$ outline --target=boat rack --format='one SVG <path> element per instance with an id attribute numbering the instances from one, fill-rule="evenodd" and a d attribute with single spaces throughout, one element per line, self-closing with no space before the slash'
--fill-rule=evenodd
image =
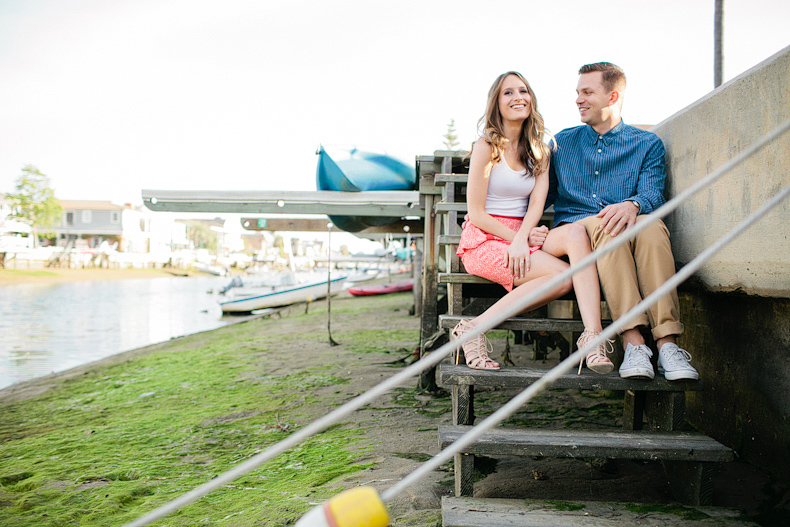
<path id="1" fill-rule="evenodd" d="M 152 211 L 211 213 L 300 214 L 376 216 L 421 218 L 423 214 L 420 204 L 420 193 L 416 191 L 368 191 L 354 192 L 332 191 L 230 191 L 208 190 L 160 190 L 142 189 L 143 204 Z"/>

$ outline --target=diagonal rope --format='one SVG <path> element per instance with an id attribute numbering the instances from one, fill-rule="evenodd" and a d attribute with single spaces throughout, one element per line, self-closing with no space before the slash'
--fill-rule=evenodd
<path id="1" fill-rule="evenodd" d="M 523 308 L 557 287 L 577 272 L 591 265 L 599 258 L 613 251 L 677 208 L 692 195 L 710 185 L 790 129 L 790 118 L 735 157 L 729 160 L 712 173 L 678 194 L 652 213 L 643 221 L 630 228 L 627 232 L 599 248 L 528 295 L 519 303 L 506 310 L 486 324 L 482 324 L 458 339 L 447 343 L 393 376 L 294 433 L 290 436 L 222 474 L 127 524 L 123 527 L 143 527 L 177 510 L 244 475 L 253 470 L 265 462 L 290 449 L 307 439 L 325 430 L 348 414 L 368 404 L 378 397 L 424 371 L 435 366 L 451 353 L 467 342 L 519 313 Z M 583 349 L 570 356 L 578 359 Z M 587 347 L 598 344 L 598 339 L 594 339 Z M 598 336 L 607 334 L 607 329 Z"/>

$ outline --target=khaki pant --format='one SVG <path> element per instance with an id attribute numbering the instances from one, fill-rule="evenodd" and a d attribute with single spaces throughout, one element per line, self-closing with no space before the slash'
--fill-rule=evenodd
<path id="1" fill-rule="evenodd" d="M 675 265 L 669 238 L 669 232 L 663 221 L 659 220 L 633 239 L 598 260 L 597 267 L 602 289 L 612 315 L 615 320 L 628 311 L 659 287 L 675 273 Z M 652 330 L 653 338 L 657 340 L 672 335 L 680 335 L 683 331 L 683 325 L 679 320 L 679 305 L 677 292 L 673 289 L 646 312 L 632 321 L 619 327 L 619 333 L 641 326 L 649 326 Z M 604 233 L 600 226 L 601 219 L 592 215 L 577 222 L 585 227 L 590 238 L 593 250 L 606 243 L 613 238 Z M 637 223 L 646 220 L 648 216 L 637 216 Z"/>

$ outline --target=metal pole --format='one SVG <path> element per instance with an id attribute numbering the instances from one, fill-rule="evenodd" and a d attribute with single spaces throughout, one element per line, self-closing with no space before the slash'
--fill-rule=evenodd
<path id="1" fill-rule="evenodd" d="M 723 37 L 723 0 L 715 0 L 714 27 L 714 88 L 716 88 L 722 84 L 723 76 L 723 57 L 722 53 Z"/>
<path id="2" fill-rule="evenodd" d="M 327 319 L 328 341 L 331 347 L 339 345 L 332 337 L 331 332 L 331 259 L 331 234 L 333 225 L 331 222 L 327 224 L 328 231 L 327 252 Z"/>

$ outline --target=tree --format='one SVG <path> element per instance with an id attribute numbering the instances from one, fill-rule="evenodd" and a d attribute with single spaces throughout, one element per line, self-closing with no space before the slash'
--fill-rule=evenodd
<path id="1" fill-rule="evenodd" d="M 218 236 L 216 232 L 212 230 L 210 225 L 203 221 L 197 220 L 189 220 L 185 222 L 188 226 L 188 237 L 193 243 L 195 248 L 206 249 L 210 251 L 216 251 L 218 246 Z"/>
<path id="2" fill-rule="evenodd" d="M 454 122 L 454 119 L 452 119 L 448 125 L 448 129 L 444 136 L 444 144 L 447 150 L 455 150 L 459 145 L 457 138 Z"/>
<path id="3" fill-rule="evenodd" d="M 63 211 L 59 201 L 54 197 L 54 191 L 50 186 L 49 178 L 32 165 L 27 165 L 22 169 L 22 173 L 17 180 L 16 187 L 16 193 L 7 195 L 7 199 L 10 201 L 13 213 L 9 216 L 31 227 L 34 238 L 34 245 L 38 243 L 39 234 L 46 235 L 51 233 L 51 228 L 60 221 Z"/>

